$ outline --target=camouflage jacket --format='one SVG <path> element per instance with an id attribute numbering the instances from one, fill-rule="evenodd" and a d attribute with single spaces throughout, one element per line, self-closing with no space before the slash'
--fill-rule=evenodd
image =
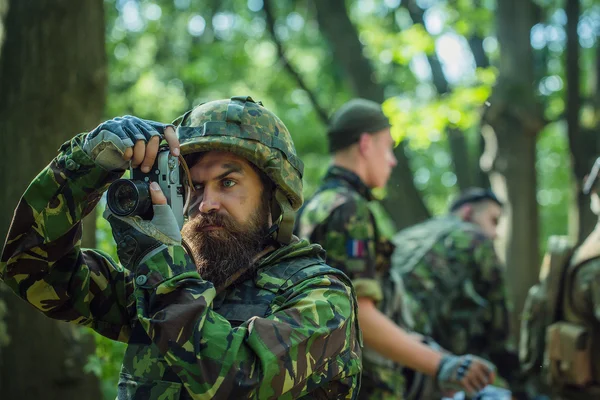
<path id="1" fill-rule="evenodd" d="M 393 241 L 396 246 L 392 259 L 392 269 L 399 272 L 403 278 L 410 308 L 415 319 L 414 331 L 430 336 L 442 346 L 455 354 L 471 353 L 489 359 L 498 364 L 500 370 L 503 363 L 497 361 L 502 354 L 511 353 L 511 359 L 517 359 L 509 341 L 509 322 L 503 269 L 496 256 L 492 241 L 486 238 L 477 225 L 463 221 L 455 216 L 450 215 L 432 219 L 401 231 L 394 236 Z"/>
<path id="2" fill-rule="evenodd" d="M 600 259 L 596 258 L 580 265 L 575 272 L 573 280 L 573 285 L 569 291 L 570 299 L 575 312 L 577 312 L 578 316 L 582 319 L 593 322 L 593 324 L 600 325 Z"/>
<path id="3" fill-rule="evenodd" d="M 370 297 L 377 303 L 380 311 L 396 321 L 402 317 L 402 302 L 398 294 L 401 290 L 401 281 L 390 276 L 390 258 L 393 248 L 392 244 L 382 236 L 377 227 L 375 219 L 369 207 L 369 202 L 374 200 L 370 190 L 357 175 L 348 170 L 333 165 L 328 171 L 321 186 L 313 197 L 306 202 L 299 212 L 295 232 L 298 236 L 320 244 L 326 250 L 328 264 L 343 271 L 352 279 L 358 297 Z M 374 398 L 402 398 L 404 387 L 400 366 L 372 350 L 365 348 L 363 360 L 363 374 L 361 397 L 368 395 Z"/>
<path id="4" fill-rule="evenodd" d="M 90 327 L 106 337 L 128 343 L 119 384 L 119 398 L 126 399 L 291 398 L 354 398 L 360 381 L 360 349 L 356 316 L 356 302 L 350 282 L 342 273 L 326 265 L 321 257 L 322 249 L 302 241 L 281 248 L 260 260 L 256 276 L 217 293 L 211 283 L 203 280 L 181 246 L 168 247 L 137 266 L 135 271 L 125 270 L 103 252 L 80 248 L 82 218 L 94 208 L 102 193 L 119 174 L 108 173 L 95 165 L 80 148 L 82 135 L 61 146 L 61 153 L 34 180 L 20 200 L 0 261 L 0 278 L 20 296 L 49 317 Z"/>
<path id="5" fill-rule="evenodd" d="M 566 396 L 570 398 L 598 398 L 600 394 L 600 240 L 600 233 L 598 227 L 575 251 L 567 269 L 561 309 L 563 320 L 584 327 L 590 337 L 589 350 L 591 373 L 591 382 L 590 387 L 580 390 L 581 396 Z"/>

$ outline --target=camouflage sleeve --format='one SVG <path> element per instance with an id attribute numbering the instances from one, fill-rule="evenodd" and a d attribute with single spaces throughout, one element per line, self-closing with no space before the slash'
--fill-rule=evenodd
<path id="1" fill-rule="evenodd" d="M 59 155 L 33 180 L 18 204 L 0 260 L 0 278 L 17 294 L 49 317 L 91 327 L 100 333 L 112 339 L 126 341 L 129 333 L 129 315 L 135 315 L 135 310 L 127 307 L 127 299 L 132 297 L 133 289 L 129 275 L 118 266 L 107 256 L 95 251 L 80 249 L 82 218 L 94 208 L 109 183 L 119 176 L 114 173 L 109 173 L 96 166 L 80 147 L 84 135 L 80 135 L 62 146 Z"/>
<path id="2" fill-rule="evenodd" d="M 485 334 L 489 348 L 486 350 L 490 353 L 502 353 L 510 350 L 509 335 L 509 318 L 506 285 L 504 277 L 504 270 L 496 254 L 492 241 L 483 238 L 482 241 L 474 246 L 474 264 L 475 278 L 473 283 L 475 291 L 485 299 L 486 303 L 484 318 L 487 326 L 485 326 Z M 510 352 L 515 352 L 511 348 Z"/>
<path id="3" fill-rule="evenodd" d="M 152 255 L 137 268 L 135 293 L 139 321 L 191 394 L 209 398 L 268 398 L 289 399 L 298 398 L 331 381 L 346 382 L 346 389 L 330 396 L 337 398 L 350 398 L 357 388 L 360 365 L 356 338 L 357 333 L 355 307 L 350 286 L 333 276 L 324 275 L 306 280 L 277 297 L 274 303 L 278 305 L 267 318 L 254 317 L 234 329 L 224 317 L 211 310 L 216 293 L 212 283 L 202 280 L 194 265 L 181 246 L 167 247 Z"/>
<path id="4" fill-rule="evenodd" d="M 327 251 L 327 263 L 332 266 L 341 270 L 351 279 L 358 297 L 368 297 L 377 302 L 383 300 L 383 295 L 380 282 L 376 279 L 376 256 L 375 229 L 372 215 L 367 202 L 350 200 L 335 208 L 324 222 L 316 227 L 310 239 L 314 242 L 319 244 Z"/>

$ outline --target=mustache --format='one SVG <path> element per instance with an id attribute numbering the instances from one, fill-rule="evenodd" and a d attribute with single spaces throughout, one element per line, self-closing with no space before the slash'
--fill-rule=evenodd
<path id="1" fill-rule="evenodd" d="M 194 218 L 190 222 L 192 223 L 195 230 L 200 230 L 207 227 L 212 226 L 220 227 L 225 228 L 229 230 L 236 230 L 237 224 L 231 219 L 221 214 L 215 213 L 210 213 L 208 214 L 200 214 Z"/>

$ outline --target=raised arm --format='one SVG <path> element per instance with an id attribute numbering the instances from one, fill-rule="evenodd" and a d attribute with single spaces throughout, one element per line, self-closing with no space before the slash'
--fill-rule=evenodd
<path id="1" fill-rule="evenodd" d="M 80 249 L 82 218 L 93 210 L 109 183 L 121 175 L 116 173 L 111 173 L 97 166 L 81 148 L 85 135 L 79 135 L 62 146 L 59 154 L 32 182 L 18 204 L 0 260 L 0 277 L 15 293 L 51 318 L 57 319 L 91 327 L 111 339 L 127 340 L 129 332 L 129 316 L 128 303 L 132 288 L 129 274 L 100 252 Z"/>

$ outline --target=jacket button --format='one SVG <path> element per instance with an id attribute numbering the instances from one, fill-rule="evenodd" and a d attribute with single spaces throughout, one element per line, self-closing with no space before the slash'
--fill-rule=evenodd
<path id="1" fill-rule="evenodd" d="M 143 285 L 147 282 L 148 278 L 144 275 L 141 275 L 137 276 L 135 281 L 137 285 Z"/>
<path id="2" fill-rule="evenodd" d="M 79 167 L 78 163 L 71 159 L 68 159 L 66 162 L 66 166 L 67 170 L 74 171 L 78 169 Z"/>

